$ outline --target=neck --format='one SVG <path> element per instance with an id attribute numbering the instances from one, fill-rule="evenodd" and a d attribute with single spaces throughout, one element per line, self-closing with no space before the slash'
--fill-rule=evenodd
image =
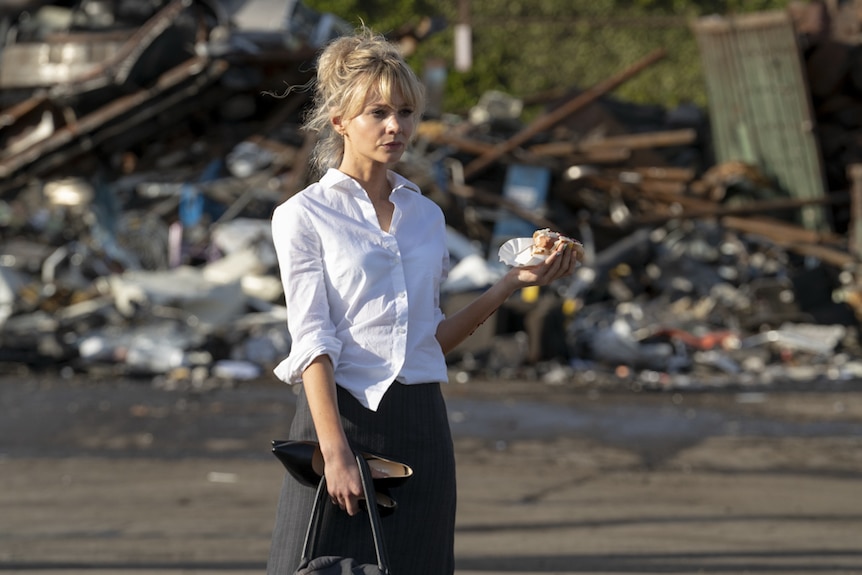
<path id="1" fill-rule="evenodd" d="M 353 170 L 348 166 L 343 165 L 338 169 L 357 181 L 364 189 L 372 201 L 388 201 L 392 189 L 387 177 L 387 169 L 384 165 L 381 169 L 361 171 L 363 170 Z"/>

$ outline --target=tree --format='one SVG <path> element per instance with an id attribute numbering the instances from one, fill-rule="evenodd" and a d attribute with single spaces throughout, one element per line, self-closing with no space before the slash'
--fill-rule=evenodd
<path id="1" fill-rule="evenodd" d="M 443 15 L 450 24 L 445 30 L 422 42 L 410 61 L 419 74 L 429 58 L 441 58 L 450 63 L 444 107 L 448 112 L 463 113 L 487 90 L 500 90 L 519 97 L 526 97 L 552 90 L 589 87 L 633 63 L 660 46 L 669 51 L 666 59 L 620 87 L 614 95 L 630 102 L 671 106 L 688 101 L 705 106 L 706 98 L 698 49 L 690 27 L 692 19 L 715 13 L 722 14 L 784 9 L 792 0 L 486 0 L 471 3 L 470 16 L 473 33 L 473 69 L 462 73 L 454 71 L 453 25 L 458 19 L 458 0 L 448 0 L 434 3 L 422 0 L 306 0 L 309 6 L 321 12 L 330 12 L 358 25 L 361 21 L 384 34 L 429 15 Z"/>

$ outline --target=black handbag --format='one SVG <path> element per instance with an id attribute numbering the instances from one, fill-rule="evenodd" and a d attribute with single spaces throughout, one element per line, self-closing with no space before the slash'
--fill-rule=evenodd
<path id="1" fill-rule="evenodd" d="M 354 454 L 358 465 L 366 504 L 363 507 L 369 518 L 378 564 L 360 564 L 353 558 L 337 556 L 329 556 L 313 557 L 315 544 L 320 535 L 324 506 L 328 497 L 325 476 L 320 479 L 307 530 L 300 564 L 293 575 L 390 575 L 388 560 L 379 513 L 375 500 L 375 491 L 369 466 L 364 457 L 359 454 Z"/>

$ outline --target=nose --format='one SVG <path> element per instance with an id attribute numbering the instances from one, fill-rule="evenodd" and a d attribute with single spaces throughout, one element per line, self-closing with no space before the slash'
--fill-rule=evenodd
<path id="1" fill-rule="evenodd" d="M 391 133 L 399 133 L 403 131 L 402 120 L 397 114 L 390 114 L 387 124 L 387 130 Z"/>

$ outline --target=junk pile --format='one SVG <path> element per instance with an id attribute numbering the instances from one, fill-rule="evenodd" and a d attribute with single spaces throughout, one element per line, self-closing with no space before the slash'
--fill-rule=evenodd
<path id="1" fill-rule="evenodd" d="M 306 159 L 313 142 L 298 129 L 307 93 L 287 88 L 304 85 L 318 46 L 351 27 L 334 15 L 318 13 L 297 2 L 189 0 L 56 3 L 21 0 L 2 7 L 0 70 L 0 369 L 9 374 L 36 371 L 154 378 L 159 384 L 205 386 L 264 376 L 291 349 L 268 219 L 273 207 L 307 184 Z M 547 227 L 581 240 L 587 253 L 575 276 L 555 286 L 521 291 L 449 357 L 455 382 L 478 376 L 532 378 L 552 384 L 621 385 L 660 389 L 850 380 L 862 378 L 862 349 L 857 338 L 862 309 L 856 227 L 862 185 L 803 198 L 782 186 L 777 167 L 741 159 L 717 161 L 712 136 L 723 120 L 688 104 L 671 110 L 614 100 L 613 89 L 665 57 L 661 49 L 593 87 L 527 100 L 496 92 L 485 93 L 466 118 L 430 113 L 399 170 L 421 186 L 447 213 L 452 270 L 442 291 L 444 311 L 453 311 L 505 272 L 496 252 L 505 241 Z M 817 228 L 800 216 L 803 210 L 821 210 L 832 223 L 835 206 L 849 207 L 846 227 Z M 440 25 L 425 19 L 393 36 L 409 47 Z M 525 124 L 523 107 L 539 103 L 545 111 Z"/>

